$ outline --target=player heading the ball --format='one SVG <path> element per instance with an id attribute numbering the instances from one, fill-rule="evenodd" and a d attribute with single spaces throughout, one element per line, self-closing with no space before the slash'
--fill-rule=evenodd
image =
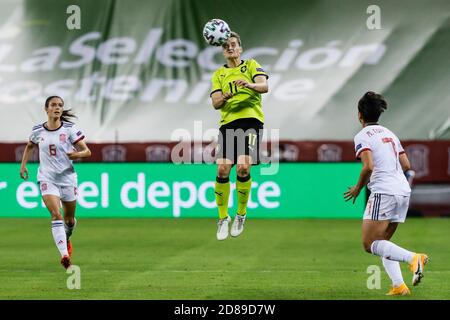
<path id="1" fill-rule="evenodd" d="M 215 71 L 212 77 L 212 83 L 211 98 L 213 107 L 221 113 L 218 144 L 216 151 L 217 159 L 217 173 L 215 187 L 215 196 L 219 214 L 217 240 L 224 240 L 228 237 L 230 218 L 228 214 L 228 204 L 230 192 L 230 182 L 229 177 L 232 166 L 236 165 L 237 180 L 236 187 L 238 203 L 237 212 L 231 230 L 231 236 L 236 237 L 242 233 L 247 211 L 247 203 L 249 198 L 252 182 L 250 174 L 251 165 L 259 163 L 259 152 L 264 120 L 261 101 L 261 94 L 268 92 L 268 76 L 257 61 L 253 59 L 241 60 L 243 50 L 240 37 L 236 32 L 231 32 L 230 38 L 222 45 L 222 53 L 227 63 Z"/>

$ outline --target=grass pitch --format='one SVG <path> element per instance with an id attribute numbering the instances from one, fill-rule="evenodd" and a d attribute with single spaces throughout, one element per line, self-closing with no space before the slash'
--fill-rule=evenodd
<path id="1" fill-rule="evenodd" d="M 220 242 L 215 239 L 216 223 L 213 219 L 80 219 L 72 239 L 74 246 L 73 263 L 81 269 L 81 290 L 68 290 L 66 283 L 69 276 L 59 263 L 59 254 L 52 240 L 49 219 L 0 219 L 0 299 L 191 299 L 200 300 L 215 299 L 219 300 L 274 299 L 450 299 L 450 219 L 409 219 L 399 227 L 393 241 L 399 245 L 412 250 L 429 254 L 430 259 L 422 283 L 417 287 L 411 287 L 413 295 L 406 297 L 385 297 L 390 283 L 379 258 L 365 253 L 360 242 L 361 220 L 257 220 L 249 218 L 243 235 Z M 367 285 L 368 275 L 367 268 L 371 265 L 378 265 L 381 271 L 381 289 L 368 290 Z M 406 265 L 402 264 L 403 275 L 408 285 L 412 280 Z"/>

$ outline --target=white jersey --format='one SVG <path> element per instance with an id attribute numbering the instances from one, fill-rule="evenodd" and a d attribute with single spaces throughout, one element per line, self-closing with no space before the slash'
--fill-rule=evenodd
<path id="1" fill-rule="evenodd" d="M 50 182 L 59 186 L 77 186 L 77 176 L 73 166 L 72 161 L 68 157 L 66 153 L 75 151 L 74 145 L 85 137 L 83 134 L 74 124 L 67 122 L 62 122 L 59 129 L 51 130 L 47 128 L 42 124 L 34 126 L 29 140 L 33 143 L 39 146 L 39 158 L 40 163 L 37 178 L 38 182 Z"/>
<path id="2" fill-rule="evenodd" d="M 404 174 L 399 161 L 399 155 L 405 152 L 396 135 L 388 129 L 380 125 L 368 125 L 361 130 L 354 138 L 356 156 L 358 159 L 362 151 L 371 150 L 374 166 L 368 185 L 369 190 L 373 193 L 392 195 L 396 195 L 409 196 L 411 191 L 410 187 Z"/>

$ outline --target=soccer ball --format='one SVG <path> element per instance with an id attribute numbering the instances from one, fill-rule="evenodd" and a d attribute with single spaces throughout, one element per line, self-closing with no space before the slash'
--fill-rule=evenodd
<path id="1" fill-rule="evenodd" d="M 227 23 L 220 19 L 212 19 L 205 24 L 203 31 L 203 36 L 207 43 L 214 46 L 220 46 L 226 42 L 231 35 L 231 31 Z"/>

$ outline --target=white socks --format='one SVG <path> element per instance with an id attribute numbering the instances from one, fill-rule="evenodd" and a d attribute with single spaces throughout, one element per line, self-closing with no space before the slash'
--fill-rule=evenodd
<path id="1" fill-rule="evenodd" d="M 371 246 L 371 252 L 375 255 L 377 255 L 387 259 L 396 261 L 403 262 L 411 263 L 414 256 L 414 253 L 402 248 L 391 242 L 386 240 L 374 240 Z"/>
<path id="2" fill-rule="evenodd" d="M 62 257 L 64 256 L 68 256 L 67 245 L 66 236 L 66 232 L 65 232 L 63 220 L 56 220 L 52 221 L 52 234 L 56 245 Z"/>
<path id="3" fill-rule="evenodd" d="M 390 260 L 383 257 L 382 258 L 382 262 L 387 273 L 389 277 L 392 281 L 394 287 L 397 287 L 404 283 L 399 262 L 397 261 Z"/>

